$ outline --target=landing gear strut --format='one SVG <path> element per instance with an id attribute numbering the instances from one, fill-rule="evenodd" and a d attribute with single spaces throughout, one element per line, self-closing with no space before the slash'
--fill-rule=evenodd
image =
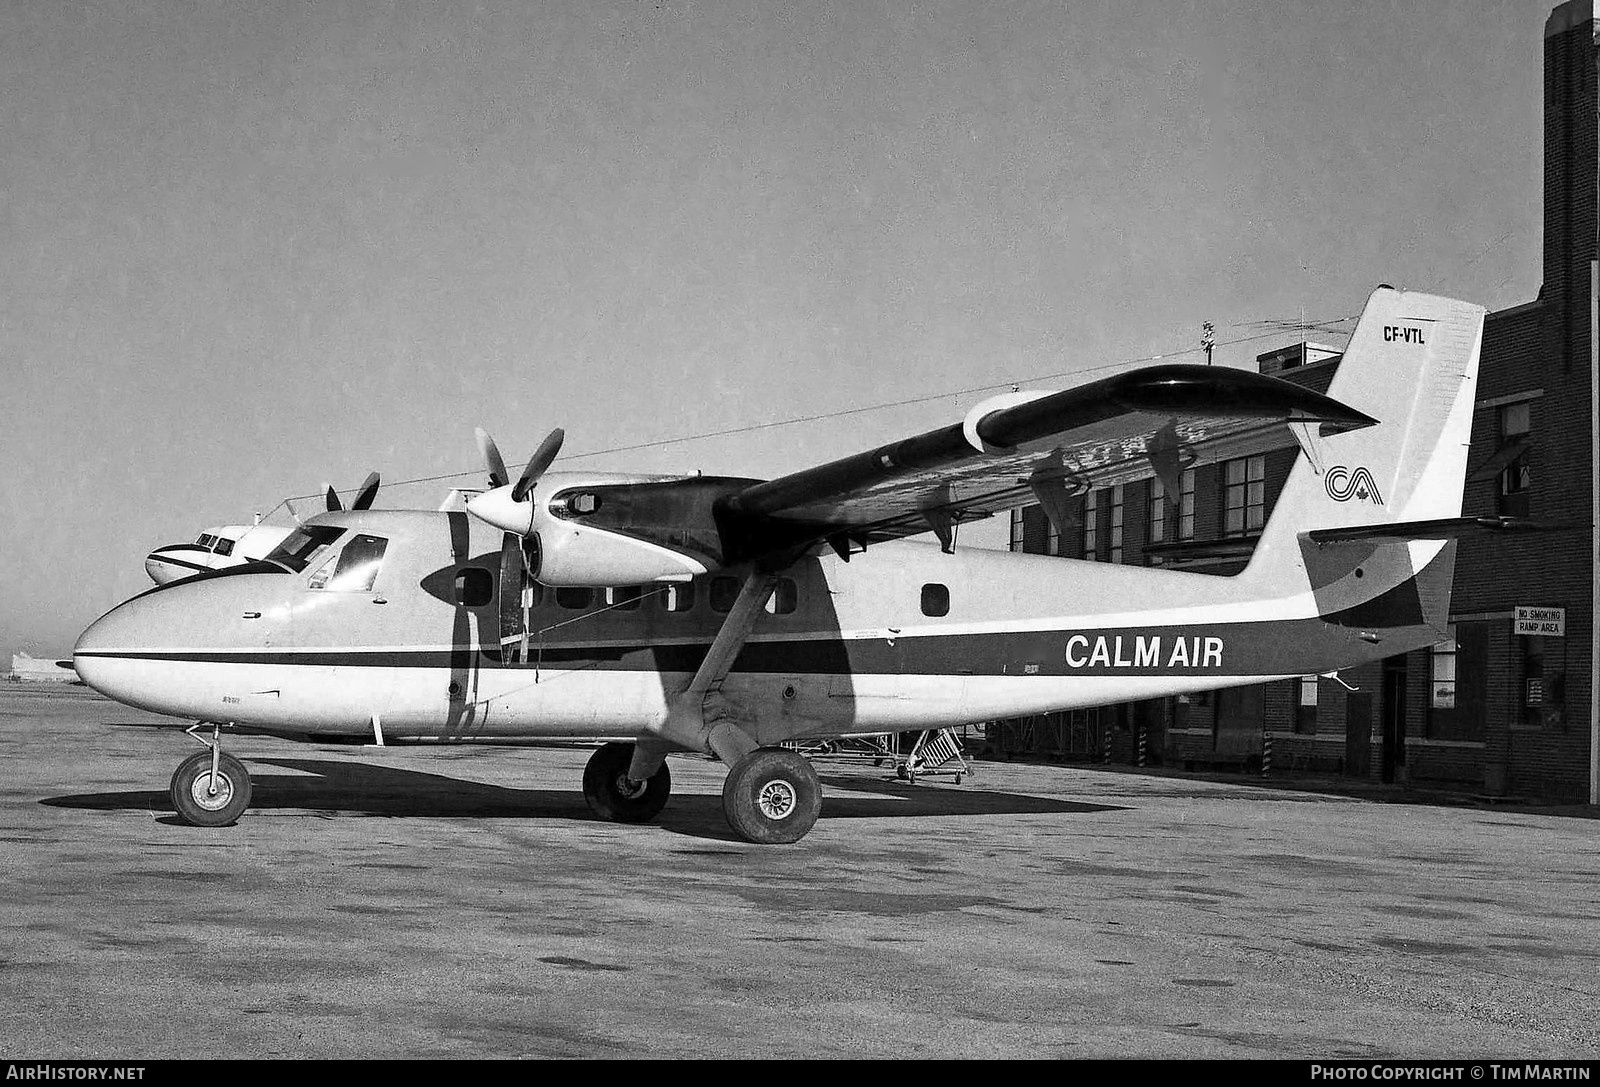
<path id="1" fill-rule="evenodd" d="M 188 734 L 205 744 L 209 750 L 194 755 L 180 763 L 171 781 L 170 796 L 179 817 L 191 825 L 201 827 L 222 827 L 234 824 L 250 804 L 252 785 L 249 774 L 237 759 L 221 752 L 219 742 L 220 726 L 212 725 L 212 738 L 208 741 L 195 734 L 202 723 L 187 730 Z"/>
<path id="2" fill-rule="evenodd" d="M 651 776 L 641 781 L 627 776 L 634 756 L 635 744 L 612 742 L 604 745 L 593 754 L 586 767 L 583 778 L 584 796 L 594 814 L 603 819 L 627 823 L 644 823 L 654 818 L 667 802 L 671 787 L 670 773 L 664 761 Z"/>

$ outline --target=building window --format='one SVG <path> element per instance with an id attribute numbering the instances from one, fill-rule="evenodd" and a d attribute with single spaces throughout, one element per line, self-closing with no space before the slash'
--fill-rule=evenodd
<path id="1" fill-rule="evenodd" d="M 1433 646 L 1431 650 L 1431 668 L 1430 705 L 1432 709 L 1456 709 L 1456 697 L 1458 654 L 1458 644 L 1455 637 L 1455 628 L 1453 624 L 1449 628 L 1450 638 Z"/>
<path id="2" fill-rule="evenodd" d="M 1195 536 L 1195 470 L 1191 468 L 1183 472 L 1180 481 L 1180 492 L 1178 498 L 1178 540 L 1192 540 Z"/>
<path id="3" fill-rule="evenodd" d="M 1124 486 L 1119 484 L 1112 487 L 1110 491 L 1110 520 L 1109 561 L 1121 564 L 1123 557 L 1123 524 L 1124 502 Z"/>
<path id="4" fill-rule="evenodd" d="M 1158 478 L 1153 478 L 1150 482 L 1147 522 L 1149 527 L 1149 543 L 1159 543 L 1166 540 L 1166 521 L 1167 501 L 1164 483 Z"/>
<path id="5" fill-rule="evenodd" d="M 1298 733 L 1315 733 L 1319 694 L 1319 680 L 1316 674 L 1300 677 L 1296 682 L 1296 692 L 1294 722 L 1294 730 Z"/>
<path id="6" fill-rule="evenodd" d="M 1053 556 L 1060 556 L 1062 548 L 1060 532 L 1054 520 L 1046 516 L 1046 535 L 1045 554 Z"/>
<path id="7" fill-rule="evenodd" d="M 1258 455 L 1224 462 L 1224 509 L 1223 530 L 1224 536 L 1238 536 L 1260 530 L 1264 523 L 1265 506 L 1264 487 L 1264 456 Z"/>
<path id="8" fill-rule="evenodd" d="M 1497 476 L 1496 489 L 1496 513 L 1502 516 L 1523 517 L 1528 516 L 1531 481 L 1530 454 L 1531 422 L 1530 401 L 1501 405 L 1498 412 L 1499 448 L 1496 459 L 1504 459 L 1504 464 Z"/>
<path id="9" fill-rule="evenodd" d="M 1091 490 L 1085 495 L 1082 514 L 1083 522 L 1083 558 L 1092 561 L 1098 559 L 1098 531 L 1099 491 Z"/>
<path id="10" fill-rule="evenodd" d="M 1011 510 L 1009 550 L 1013 552 L 1021 552 L 1025 550 L 1023 508 L 1019 507 Z"/>

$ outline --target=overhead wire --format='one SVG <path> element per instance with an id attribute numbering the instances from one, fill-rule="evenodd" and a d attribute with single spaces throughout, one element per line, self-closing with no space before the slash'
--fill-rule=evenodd
<path id="1" fill-rule="evenodd" d="M 1026 384 L 1049 381 L 1198 354 L 1202 348 L 1184 348 L 1087 367 L 998 381 L 962 389 L 950 390 L 899 400 L 661 439 L 562 455 L 563 460 L 574 460 L 757 432 L 782 427 L 846 417 L 990 391 L 1016 388 Z M 1336 331 L 1331 327 L 1355 320 L 1359 314 L 1317 321 L 1271 319 L 1233 324 L 1234 328 L 1266 328 L 1262 331 L 1215 343 L 1216 347 L 1236 345 L 1297 331 Z M 384 485 L 392 487 L 446 481 L 482 475 L 484 469 L 480 466 L 463 471 L 398 480 Z M 291 497 L 285 501 L 296 501 L 319 497 L 321 492 Z"/>

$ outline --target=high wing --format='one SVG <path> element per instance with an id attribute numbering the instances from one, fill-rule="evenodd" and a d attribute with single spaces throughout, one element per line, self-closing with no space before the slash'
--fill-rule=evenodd
<path id="1" fill-rule="evenodd" d="M 1328 397 L 1282 379 L 1232 368 L 1170 364 L 1132 371 L 1056 393 L 1007 393 L 978 404 L 963 421 L 845 458 L 743 488 L 723 499 L 723 511 L 743 539 L 738 549 L 749 555 L 826 540 L 843 555 L 870 543 L 933 531 L 948 550 L 954 525 L 1038 501 L 1059 525 L 1073 497 L 1097 488 L 1156 473 L 1176 494 L 1178 473 L 1197 462 L 1224 459 L 1261 431 L 1288 424 L 1305 443 L 1312 429 L 1327 434 L 1373 425 L 1374 419 Z"/>

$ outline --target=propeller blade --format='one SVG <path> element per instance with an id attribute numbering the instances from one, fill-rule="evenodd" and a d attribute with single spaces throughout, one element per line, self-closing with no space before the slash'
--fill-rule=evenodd
<path id="1" fill-rule="evenodd" d="M 325 484 L 325 507 L 328 512 L 337 512 L 343 509 L 341 502 L 334 487 L 330 484 Z"/>
<path id="2" fill-rule="evenodd" d="M 510 481 L 504 462 L 493 440 L 483 428 L 479 427 L 476 432 L 479 448 L 489 468 L 489 480 L 491 487 L 496 488 L 507 485 Z"/>
<path id="3" fill-rule="evenodd" d="M 527 466 L 511 492 L 512 501 L 520 502 L 524 500 L 538 478 L 547 470 L 558 454 L 564 438 L 564 431 L 560 428 L 555 428 L 550 432 L 530 459 Z"/>
<path id="4" fill-rule="evenodd" d="M 365 510 L 370 508 L 377 495 L 380 479 L 379 474 L 375 471 L 368 474 L 351 505 L 352 510 Z"/>

